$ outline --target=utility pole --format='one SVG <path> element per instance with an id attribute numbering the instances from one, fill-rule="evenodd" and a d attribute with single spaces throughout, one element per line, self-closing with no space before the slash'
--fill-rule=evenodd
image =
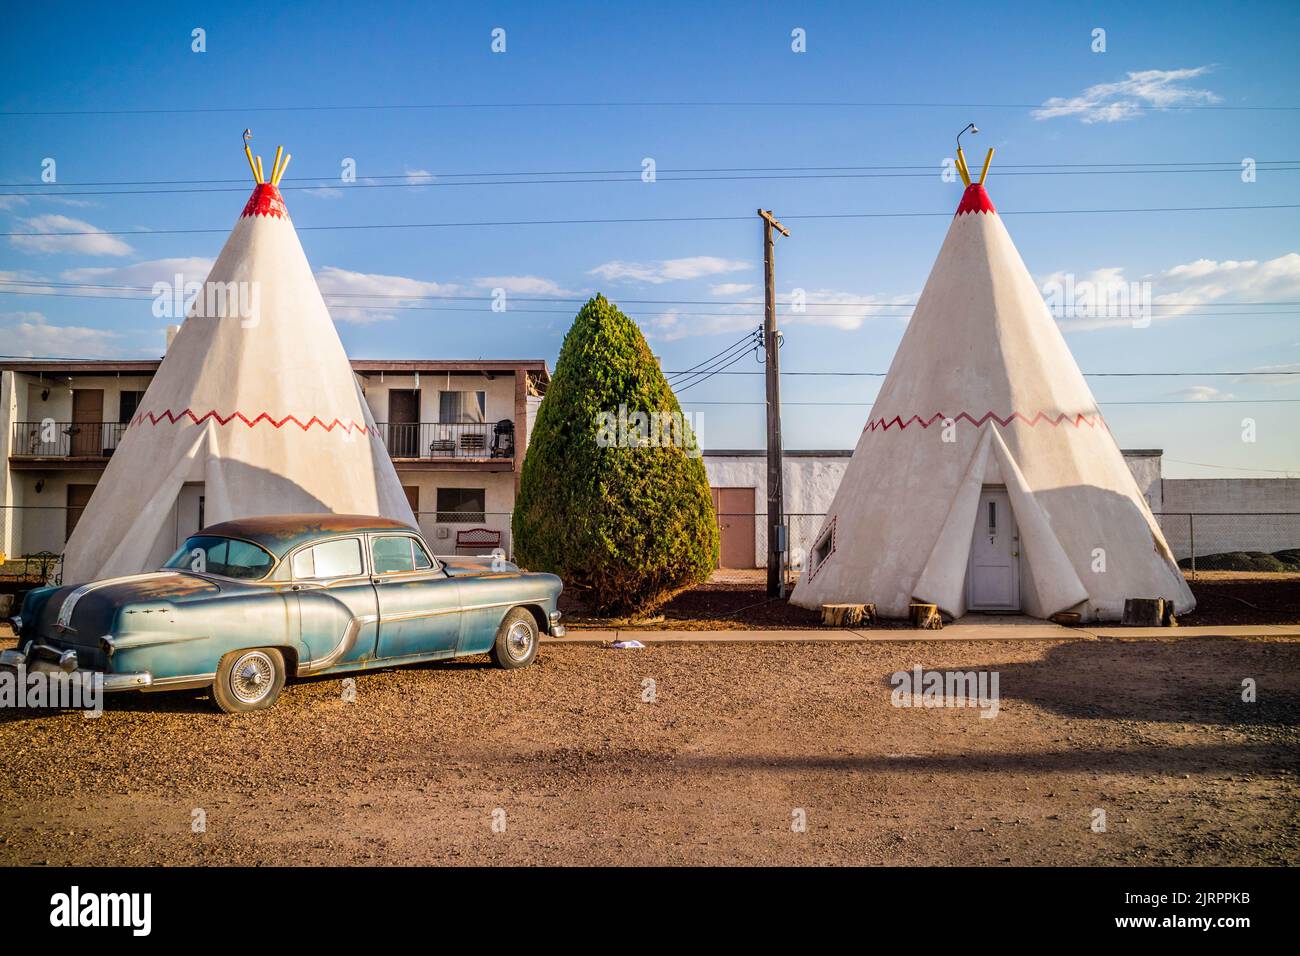
<path id="1" fill-rule="evenodd" d="M 767 433 L 767 593 L 770 598 L 784 597 L 785 587 L 783 563 L 787 548 L 783 501 L 781 418 L 779 367 L 779 336 L 777 325 L 775 302 L 774 258 L 775 230 L 789 238 L 790 232 L 769 211 L 759 208 L 756 213 L 763 220 L 764 238 L 765 298 L 764 346 L 765 350 Z"/>

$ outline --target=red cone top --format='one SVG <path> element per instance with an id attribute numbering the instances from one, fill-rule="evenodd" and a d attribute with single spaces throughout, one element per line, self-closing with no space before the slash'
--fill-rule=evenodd
<path id="1" fill-rule="evenodd" d="M 251 216 L 273 216 L 285 219 L 289 218 L 287 208 L 277 187 L 270 183 L 261 183 L 256 186 L 243 211 L 241 218 Z"/>
<path id="2" fill-rule="evenodd" d="M 996 213 L 996 209 L 991 202 L 983 185 L 978 183 L 973 183 L 967 186 L 956 212 L 957 216 L 967 213 L 981 212 L 986 213 Z"/>

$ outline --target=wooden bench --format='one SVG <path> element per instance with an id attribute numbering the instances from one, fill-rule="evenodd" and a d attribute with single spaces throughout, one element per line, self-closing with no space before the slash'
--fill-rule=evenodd
<path id="1" fill-rule="evenodd" d="M 490 553 L 501 546 L 502 532 L 484 528 L 474 528 L 458 531 L 456 538 L 456 553 L 461 553 L 462 549 L 471 549 L 471 553 L 476 554 Z"/>

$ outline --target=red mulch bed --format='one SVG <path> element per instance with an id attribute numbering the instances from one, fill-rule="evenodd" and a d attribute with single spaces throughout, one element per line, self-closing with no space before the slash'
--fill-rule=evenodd
<path id="1" fill-rule="evenodd" d="M 1178 618 L 1181 624 L 1199 625 L 1300 624 L 1300 574 L 1264 574 L 1256 576 L 1229 572 L 1204 572 L 1188 582 L 1197 602 L 1196 611 Z"/>
<path id="2" fill-rule="evenodd" d="M 650 618 L 632 620 L 595 617 L 584 607 L 577 592 L 566 589 L 559 602 L 567 624 L 591 628 L 632 627 L 695 630 L 822 628 L 819 612 L 794 606 L 783 600 L 769 600 L 763 586 L 748 582 L 712 581 L 678 595 Z M 1300 574 L 1254 574 L 1239 572 L 1204 572 L 1189 584 L 1199 604 L 1196 611 L 1179 619 L 1184 625 L 1300 624 Z M 876 627 L 910 627 L 905 621 L 882 621 Z"/>

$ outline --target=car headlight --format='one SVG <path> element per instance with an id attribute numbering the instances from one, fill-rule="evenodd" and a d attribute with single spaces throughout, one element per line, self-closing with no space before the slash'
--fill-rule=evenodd
<path id="1" fill-rule="evenodd" d="M 111 634 L 101 635 L 100 642 L 101 648 L 107 656 L 111 657 L 115 650 L 115 642 Z"/>

